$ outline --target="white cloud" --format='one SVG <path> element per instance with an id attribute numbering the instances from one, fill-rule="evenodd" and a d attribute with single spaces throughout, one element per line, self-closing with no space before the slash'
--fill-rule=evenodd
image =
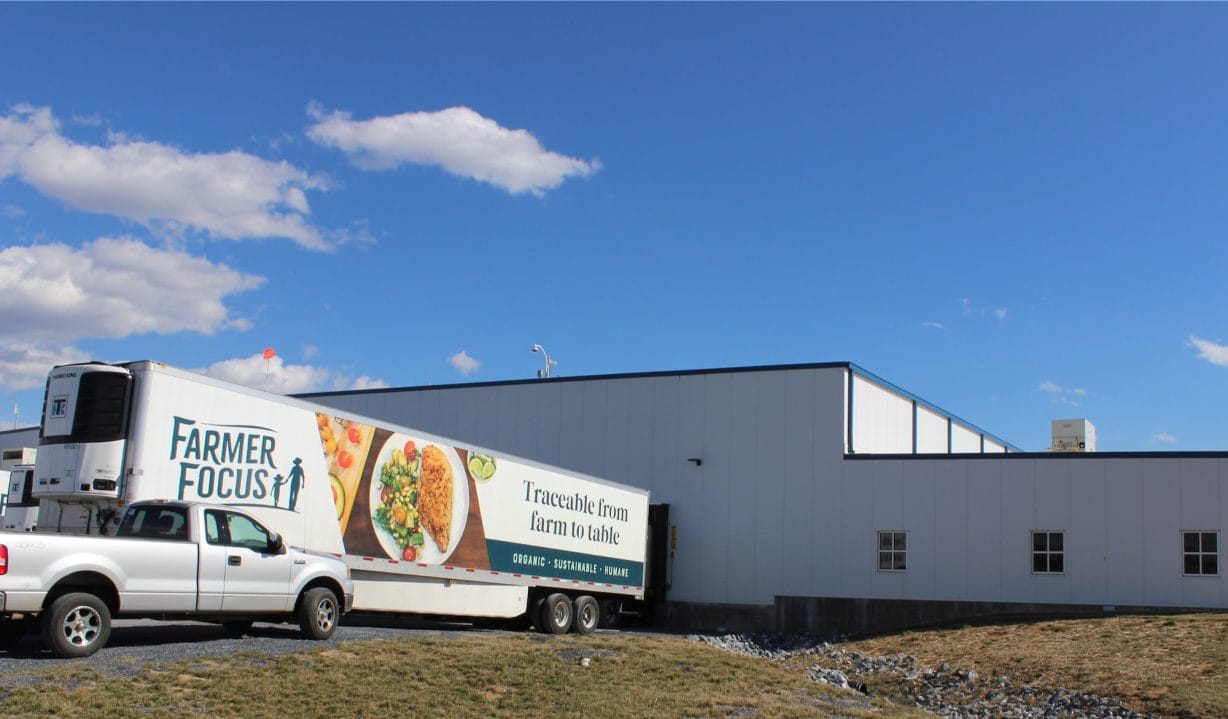
<path id="1" fill-rule="evenodd" d="M 285 237 L 311 249 L 328 249 L 328 241 L 307 221 L 310 211 L 305 191 L 326 189 L 327 181 L 284 162 L 268 161 L 240 151 L 192 154 L 161 143 L 130 139 L 112 132 L 109 146 L 81 145 L 62 135 L 49 108 L 16 107 L 8 116 L 0 116 L 0 181 L 11 174 L 45 194 L 77 209 L 118 216 L 172 236 L 195 230 L 216 238 L 231 239 Z"/>
<path id="2" fill-rule="evenodd" d="M 526 130 L 505 128 L 467 107 L 454 107 L 434 112 L 413 112 L 390 116 L 378 116 L 368 120 L 353 120 L 347 111 L 327 112 L 314 103 L 307 110 L 314 122 L 307 130 L 308 137 L 320 145 L 341 150 L 358 167 L 370 170 L 392 169 L 404 164 L 436 165 L 453 174 L 489 183 L 515 195 L 527 192 L 539 197 L 572 176 L 584 177 L 601 169 L 599 160 L 586 161 L 545 150 L 537 139 Z"/>
<path id="3" fill-rule="evenodd" d="M 939 322 L 931 321 L 927 321 L 922 323 L 922 327 L 940 330 L 944 330 L 946 329 L 945 325 Z"/>
<path id="4" fill-rule="evenodd" d="M 1151 437 L 1153 441 L 1168 443 L 1173 443 L 1177 442 L 1177 437 L 1167 432 L 1158 432 Z"/>
<path id="5" fill-rule="evenodd" d="M 344 375 L 336 371 L 307 364 L 288 364 L 279 354 L 266 361 L 262 352 L 246 357 L 221 360 L 197 371 L 207 375 L 239 384 L 280 394 L 294 394 L 322 390 L 326 388 L 341 389 L 366 389 L 383 388 L 388 386 L 384 381 L 365 375 L 351 381 Z"/>
<path id="6" fill-rule="evenodd" d="M 0 385 L 13 390 L 40 386 L 52 364 L 89 359 L 75 344 L 86 338 L 117 338 L 146 333 L 166 334 L 185 331 L 211 334 L 221 329 L 246 329 L 249 322 L 232 316 L 223 302 L 225 297 L 259 287 L 265 280 L 180 251 L 156 249 L 130 238 L 101 238 L 78 249 L 60 243 L 0 249 L 0 314 L 5 320 L 0 327 Z"/>
<path id="7" fill-rule="evenodd" d="M 1223 345 L 1192 335 L 1188 339 L 1189 344 L 1197 349 L 1199 358 L 1216 365 L 1224 366 L 1228 366 L 1228 346 Z"/>
<path id="8" fill-rule="evenodd" d="M 369 377 L 364 375 L 359 377 L 350 384 L 350 389 L 378 389 L 388 387 L 388 384 L 382 380 Z"/>
<path id="9" fill-rule="evenodd" d="M 313 391 L 325 386 L 332 374 L 329 370 L 308 365 L 287 365 L 279 354 L 266 361 L 262 352 L 246 357 L 218 361 L 198 371 L 210 376 L 240 384 L 281 394 L 289 394 Z"/>
<path id="10" fill-rule="evenodd" d="M 467 354 L 466 350 L 462 350 L 448 358 L 449 364 L 463 375 L 468 376 L 472 374 L 480 368 L 482 363 Z"/>
<path id="11" fill-rule="evenodd" d="M 1067 388 L 1049 380 L 1045 380 L 1038 385 L 1037 389 L 1050 395 L 1054 402 L 1071 406 L 1076 407 L 1081 405 L 1075 398 L 1081 399 L 1089 396 L 1088 390 L 1081 388 Z"/>
<path id="12" fill-rule="evenodd" d="M 6 217 L 12 219 L 17 219 L 24 216 L 26 213 L 22 207 L 14 204 L 6 204 L 0 211 Z"/>
<path id="13" fill-rule="evenodd" d="M 999 320 L 1005 320 L 1008 315 L 1008 309 L 1003 307 L 976 307 L 968 297 L 960 299 L 961 313 L 966 316 L 971 316 L 976 315 L 983 316 L 987 316 L 991 315 Z"/>

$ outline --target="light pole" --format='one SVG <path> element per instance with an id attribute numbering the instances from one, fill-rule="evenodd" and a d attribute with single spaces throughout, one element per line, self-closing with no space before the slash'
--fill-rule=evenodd
<path id="1" fill-rule="evenodd" d="M 538 370 L 537 375 L 539 379 L 544 378 L 550 378 L 552 366 L 556 366 L 557 362 L 551 359 L 544 348 L 539 344 L 534 343 L 530 350 L 535 353 L 540 353 L 544 356 L 544 370 Z"/>

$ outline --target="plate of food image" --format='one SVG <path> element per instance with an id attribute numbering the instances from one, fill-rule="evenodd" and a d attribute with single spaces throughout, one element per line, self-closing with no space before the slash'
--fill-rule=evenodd
<path id="1" fill-rule="evenodd" d="M 467 474 L 456 451 L 448 446 L 398 433 L 390 436 L 378 454 L 370 484 L 370 507 L 375 534 L 388 556 L 396 560 L 438 564 L 444 562 L 456 547 L 464 530 L 469 509 Z"/>

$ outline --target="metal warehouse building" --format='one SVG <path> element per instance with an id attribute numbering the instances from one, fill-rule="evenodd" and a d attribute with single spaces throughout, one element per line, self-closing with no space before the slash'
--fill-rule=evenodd
<path id="1" fill-rule="evenodd" d="M 668 503 L 671 540 L 667 562 L 669 622 L 681 627 L 834 631 L 901 626 L 956 617 L 1032 612 L 1097 612 L 1143 608 L 1228 608 L 1228 582 L 1221 571 L 1220 535 L 1228 517 L 1228 453 L 1027 453 L 850 363 L 813 364 L 598 376 L 312 394 L 313 401 L 458 438 L 494 449 L 650 490 L 655 503 Z"/>

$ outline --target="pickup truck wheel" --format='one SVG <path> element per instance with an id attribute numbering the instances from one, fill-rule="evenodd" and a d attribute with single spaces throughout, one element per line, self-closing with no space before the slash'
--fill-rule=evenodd
<path id="1" fill-rule="evenodd" d="M 320 640 L 328 639 L 335 633 L 340 615 L 340 608 L 335 594 L 327 588 L 321 587 L 316 587 L 307 591 L 303 596 L 300 602 L 297 614 L 300 628 L 304 636 L 311 639 Z"/>
<path id="2" fill-rule="evenodd" d="M 0 619 L 0 649 L 9 647 L 16 643 L 25 636 L 29 628 L 28 621 L 22 620 Z"/>
<path id="3" fill-rule="evenodd" d="M 601 611 L 597 600 L 587 595 L 582 595 L 575 600 L 574 605 L 575 616 L 572 629 L 577 633 L 583 635 L 589 635 L 593 633 L 600 623 Z"/>
<path id="4" fill-rule="evenodd" d="M 70 593 L 57 598 L 43 614 L 41 630 L 44 643 L 53 653 L 65 658 L 76 658 L 90 656 L 106 645 L 111 628 L 111 614 L 105 603 L 95 595 L 87 593 Z"/>
<path id="5" fill-rule="evenodd" d="M 541 626 L 546 633 L 555 634 L 565 634 L 570 630 L 573 621 L 574 611 L 570 598 L 566 594 L 556 593 L 548 596 L 542 605 L 541 610 L 542 615 Z"/>

